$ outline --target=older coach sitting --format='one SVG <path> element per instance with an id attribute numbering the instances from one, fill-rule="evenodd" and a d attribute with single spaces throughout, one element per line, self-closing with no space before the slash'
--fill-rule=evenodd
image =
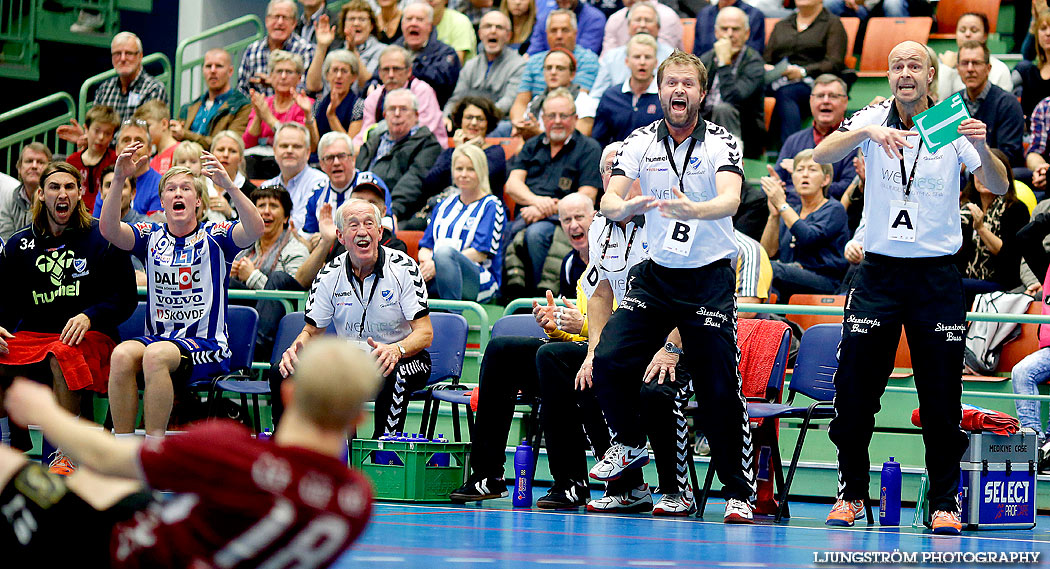
<path id="1" fill-rule="evenodd" d="M 377 207 L 365 200 L 352 198 L 339 208 L 335 216 L 336 234 L 347 250 L 321 270 L 314 282 L 307 304 L 305 327 L 270 372 L 271 392 L 278 393 L 280 381 L 292 374 L 298 362 L 298 353 L 307 342 L 333 324 L 337 334 L 372 354 L 385 381 L 376 399 L 373 439 L 385 433 L 402 430 L 408 410 L 405 395 L 423 387 L 430 373 L 431 359 L 426 349 L 431 345 L 433 334 L 427 301 L 427 292 L 417 264 L 404 253 L 380 246 L 382 214 Z M 276 423 L 283 408 L 274 397 L 274 419 Z M 321 219 L 330 226 L 321 228 L 322 233 L 331 230 L 329 220 Z"/>

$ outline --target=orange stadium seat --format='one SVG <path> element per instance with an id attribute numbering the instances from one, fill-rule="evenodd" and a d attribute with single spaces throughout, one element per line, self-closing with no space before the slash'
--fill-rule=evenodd
<path id="1" fill-rule="evenodd" d="M 984 0 L 978 3 L 971 0 L 940 0 L 937 4 L 935 13 L 936 21 L 936 32 L 929 35 L 931 39 L 954 39 L 958 20 L 965 12 L 982 12 L 989 18 L 989 34 L 996 32 L 1001 0 Z"/>
<path id="2" fill-rule="evenodd" d="M 764 102 L 765 124 L 766 132 L 769 132 L 771 123 L 772 115 L 775 108 L 776 101 L 775 97 L 765 97 Z"/>
<path id="3" fill-rule="evenodd" d="M 494 145 L 498 144 L 503 148 L 505 156 L 508 160 L 517 154 L 525 142 L 521 137 L 487 137 L 486 142 Z"/>
<path id="4" fill-rule="evenodd" d="M 884 77 L 888 69 L 888 56 L 891 50 L 901 41 L 910 40 L 923 44 L 927 44 L 932 24 L 932 18 L 926 17 L 904 18 L 879 18 L 869 18 L 866 30 L 858 75 L 862 77 Z"/>
<path id="5" fill-rule="evenodd" d="M 770 37 L 772 33 L 773 29 L 777 22 L 779 22 L 781 18 L 775 18 L 765 17 L 765 43 L 768 44 Z"/>
<path id="6" fill-rule="evenodd" d="M 857 59 L 854 54 L 855 44 L 860 25 L 860 19 L 856 17 L 842 17 L 841 21 L 845 29 L 847 36 L 847 45 L 845 59 L 846 68 L 850 69 L 854 69 L 857 63 Z"/>
<path id="7" fill-rule="evenodd" d="M 407 252 L 412 258 L 418 260 L 419 243 L 423 236 L 424 232 L 419 230 L 398 230 L 395 236 L 406 244 Z"/>
<path id="8" fill-rule="evenodd" d="M 682 40 L 684 50 L 688 53 L 692 53 L 695 37 L 695 32 L 696 18 L 682 18 L 681 21 L 683 29 Z"/>
<path id="9" fill-rule="evenodd" d="M 790 296 L 788 304 L 793 305 L 824 306 L 844 306 L 846 297 L 841 295 L 797 294 Z M 825 323 L 842 323 L 842 316 L 812 315 L 790 314 L 786 317 L 800 326 L 805 330 L 814 325 Z"/>

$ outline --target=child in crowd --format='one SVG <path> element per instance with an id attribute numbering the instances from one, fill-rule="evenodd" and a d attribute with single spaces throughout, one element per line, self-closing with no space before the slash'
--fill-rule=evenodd
<path id="1" fill-rule="evenodd" d="M 149 133 L 154 154 L 150 164 L 153 169 L 162 175 L 173 165 L 172 155 L 179 143 L 171 134 L 169 124 L 171 118 L 169 109 L 163 101 L 155 99 L 142 104 L 134 113 L 133 118 L 147 121 Z"/>
<path id="2" fill-rule="evenodd" d="M 101 175 L 104 170 L 114 164 L 116 157 L 114 150 L 110 147 L 116 130 L 120 124 L 120 118 L 113 108 L 105 105 L 96 105 L 87 111 L 85 121 L 87 147 L 69 156 L 66 161 L 80 171 L 83 182 L 83 200 L 89 211 L 93 211 L 95 201 L 101 189 Z"/>
<path id="3" fill-rule="evenodd" d="M 200 144 L 192 141 L 183 141 L 176 146 L 172 155 L 172 162 L 169 166 L 182 166 L 188 168 L 194 176 L 200 178 L 202 169 L 201 160 L 203 149 Z M 205 177 L 205 184 L 208 196 L 202 196 L 202 205 L 199 218 L 210 221 L 221 222 L 227 219 L 224 214 L 211 208 L 210 204 L 216 198 L 226 202 L 216 190 L 213 183 Z M 230 207 L 227 202 L 227 210 Z"/>

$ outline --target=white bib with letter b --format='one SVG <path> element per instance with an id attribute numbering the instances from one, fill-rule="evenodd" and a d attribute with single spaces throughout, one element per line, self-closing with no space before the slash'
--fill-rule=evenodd
<path id="1" fill-rule="evenodd" d="M 693 244 L 700 220 L 695 219 L 690 221 L 675 220 L 670 224 L 662 246 L 663 250 L 682 256 L 688 256 L 691 248 Z"/>

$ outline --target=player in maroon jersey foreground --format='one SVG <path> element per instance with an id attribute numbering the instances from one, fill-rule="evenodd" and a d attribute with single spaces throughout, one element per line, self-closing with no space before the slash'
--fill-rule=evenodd
<path id="1" fill-rule="evenodd" d="M 220 420 L 192 427 L 184 434 L 146 442 L 136 439 L 119 439 L 58 407 L 48 387 L 19 378 L 4 392 L 4 401 L 12 419 L 22 425 L 35 424 L 83 467 L 68 478 L 57 476 L 8 447 L 0 447 L 0 544 L 5 566 L 26 567 L 52 556 L 56 547 L 78 552 L 86 566 L 178 568 L 276 566 L 323 567 L 333 563 L 362 531 L 372 510 L 369 482 L 342 461 L 347 429 L 362 418 L 362 402 L 373 399 L 381 379 L 369 355 L 336 338 L 319 338 L 302 349 L 294 375 L 282 384 L 281 394 L 287 409 L 272 442 L 256 440 L 240 425 Z M 174 496 L 156 500 L 144 491 L 143 482 L 153 489 L 175 492 Z"/>

